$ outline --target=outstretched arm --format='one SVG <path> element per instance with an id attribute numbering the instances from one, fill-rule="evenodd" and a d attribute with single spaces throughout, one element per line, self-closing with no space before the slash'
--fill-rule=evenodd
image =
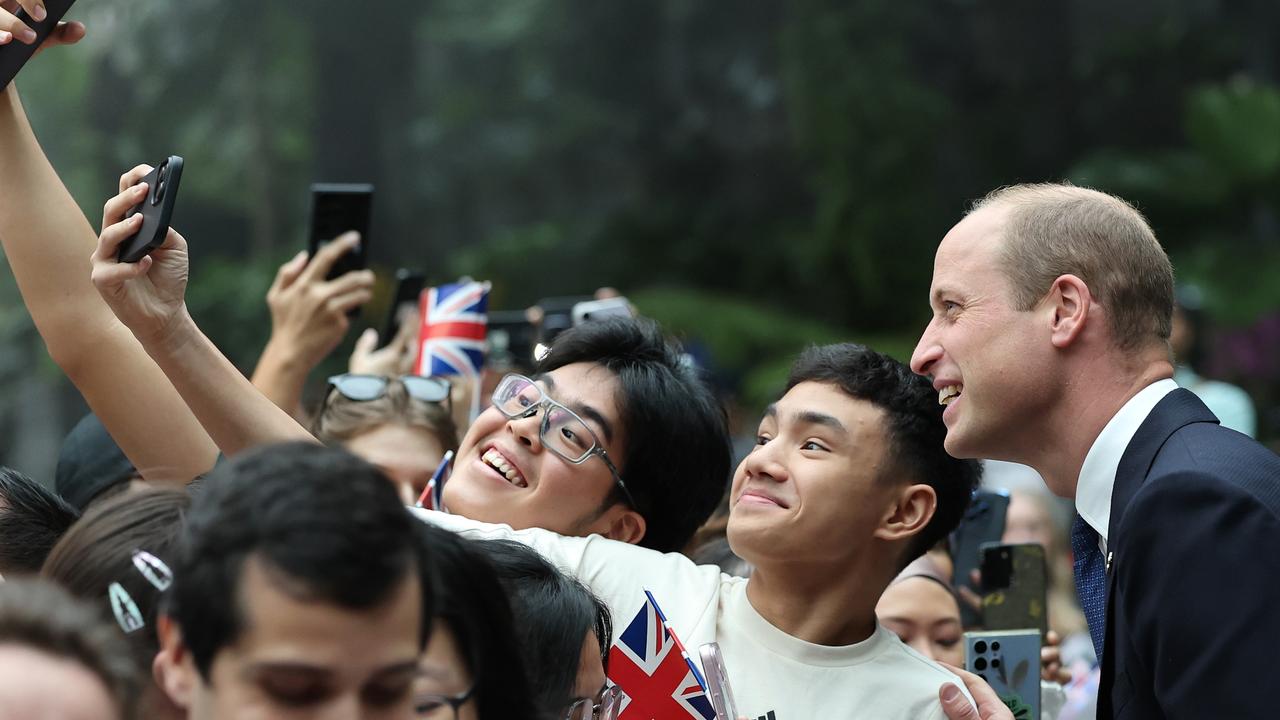
<path id="1" fill-rule="evenodd" d="M 168 378 L 183 400 L 223 452 L 230 455 L 263 443 L 315 439 L 287 413 L 258 391 L 197 327 L 187 311 L 184 298 L 188 275 L 187 243 L 183 237 L 171 228 L 163 245 L 135 264 L 115 262 L 120 243 L 138 230 L 141 214 L 126 220 L 123 214 L 147 194 L 147 184 L 139 182 L 150 169 L 141 165 L 122 178 L 122 192 L 104 206 L 103 231 L 91 259 L 93 284 L 116 317 L 125 324 Z"/>
<path id="2" fill-rule="evenodd" d="M 28 123 L 12 84 L 0 93 L 0 240 L 25 302 L 52 358 L 73 382 L 142 476 L 151 482 L 184 483 L 213 466 L 216 447 L 170 383 L 126 327 L 119 322 L 89 282 L 89 254 L 94 250 L 94 231 L 44 155 Z M 54 36 L 63 41 L 79 39 L 84 29 L 74 23 Z"/>

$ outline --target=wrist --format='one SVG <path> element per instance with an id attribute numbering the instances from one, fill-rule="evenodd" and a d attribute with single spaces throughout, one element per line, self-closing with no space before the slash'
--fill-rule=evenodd
<path id="1" fill-rule="evenodd" d="M 201 334 L 185 304 L 167 321 L 153 331 L 141 334 L 135 331 L 135 336 L 150 355 L 170 355 L 180 350 Z"/>

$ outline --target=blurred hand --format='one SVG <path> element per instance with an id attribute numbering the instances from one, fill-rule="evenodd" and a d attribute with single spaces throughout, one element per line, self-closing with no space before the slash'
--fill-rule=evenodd
<path id="1" fill-rule="evenodd" d="M 272 320 L 272 334 L 269 344 L 308 370 L 318 364 L 342 341 L 350 326 L 348 312 L 372 298 L 373 273 L 367 270 L 353 271 L 332 280 L 324 279 L 337 260 L 358 245 L 360 239 L 358 233 L 350 232 L 323 246 L 309 264 L 306 252 L 302 252 L 280 267 L 266 297 Z"/>
<path id="2" fill-rule="evenodd" d="M 962 679 L 977 705 L 976 709 L 953 683 L 946 683 L 940 688 L 939 698 L 948 720 L 1014 720 L 1013 714 L 986 682 L 978 676 L 943 662 L 942 665 Z"/>
<path id="3" fill-rule="evenodd" d="M 20 8 L 25 10 L 27 14 L 38 22 L 47 16 L 42 0 L 0 0 L 0 46 L 15 41 L 30 45 L 36 40 L 35 32 L 26 24 L 17 19 L 16 14 Z M 37 53 L 45 48 L 76 43 L 85 36 L 85 26 L 78 22 L 60 22 L 37 50 Z"/>
<path id="4" fill-rule="evenodd" d="M 1072 674 L 1062 667 L 1060 647 L 1061 639 L 1057 632 L 1050 630 L 1046 636 L 1045 643 L 1041 648 L 1042 679 L 1049 682 L 1055 682 L 1062 685 L 1070 684 Z"/>
<path id="5" fill-rule="evenodd" d="M 377 331 L 371 328 L 364 331 L 358 339 L 349 361 L 349 372 L 356 374 L 382 375 L 388 377 L 396 377 L 411 373 L 418 351 L 419 313 L 413 312 L 402 319 L 399 329 L 396 335 L 386 347 L 377 349 L 379 339 Z"/>
<path id="6" fill-rule="evenodd" d="M 91 259 L 93 282 L 99 293 L 117 317 L 144 345 L 164 339 L 187 317 L 184 296 L 188 280 L 189 261 L 186 240 L 171 227 L 162 245 L 136 263 L 117 263 L 118 249 L 122 242 L 139 231 L 144 217 L 140 212 L 125 220 L 124 213 L 147 197 L 148 185 L 140 180 L 153 168 L 141 164 L 120 177 L 120 193 L 105 203 L 100 239 Z"/>

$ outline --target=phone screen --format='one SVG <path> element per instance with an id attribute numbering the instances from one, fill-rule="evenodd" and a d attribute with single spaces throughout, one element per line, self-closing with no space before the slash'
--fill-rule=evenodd
<path id="1" fill-rule="evenodd" d="M 313 184 L 312 189 L 312 206 L 309 250 L 312 258 L 320 247 L 349 231 L 357 231 L 361 237 L 360 247 L 338 259 L 325 279 L 331 279 L 342 276 L 348 272 L 365 268 L 370 237 L 369 233 L 372 214 L 373 186 L 368 184 Z"/>

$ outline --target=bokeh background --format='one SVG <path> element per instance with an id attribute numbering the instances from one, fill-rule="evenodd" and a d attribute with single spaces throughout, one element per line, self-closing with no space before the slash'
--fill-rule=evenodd
<path id="1" fill-rule="evenodd" d="M 805 343 L 860 339 L 905 359 L 925 321 L 933 249 L 970 201 L 1003 184 L 1066 179 L 1117 193 L 1140 205 L 1174 259 L 1180 281 L 1198 284 L 1212 328 L 1202 371 L 1248 388 L 1259 408 L 1259 435 L 1275 446 L 1280 428 L 1280 4 L 1272 0 L 643 0 L 80 0 L 69 16 L 89 25 L 83 44 L 42 54 L 20 75 L 19 88 L 45 149 L 95 226 L 124 169 L 179 153 L 187 160 L 175 222 L 193 247 L 192 312 L 222 349 L 248 373 L 270 332 L 263 296 L 276 267 L 304 245 L 310 182 L 373 182 L 377 187 L 370 253 L 387 292 L 396 267 L 421 268 L 436 282 L 466 274 L 495 283 L 490 309 L 518 309 L 547 296 L 584 294 L 613 285 L 695 347 L 748 418 L 775 393 L 790 357 Z M 75 391 L 49 360 L 7 272 L 0 275 L 0 461 L 47 480 L 62 436 L 85 410 Z M 380 326 L 383 309 L 376 300 L 363 322 Z"/>

